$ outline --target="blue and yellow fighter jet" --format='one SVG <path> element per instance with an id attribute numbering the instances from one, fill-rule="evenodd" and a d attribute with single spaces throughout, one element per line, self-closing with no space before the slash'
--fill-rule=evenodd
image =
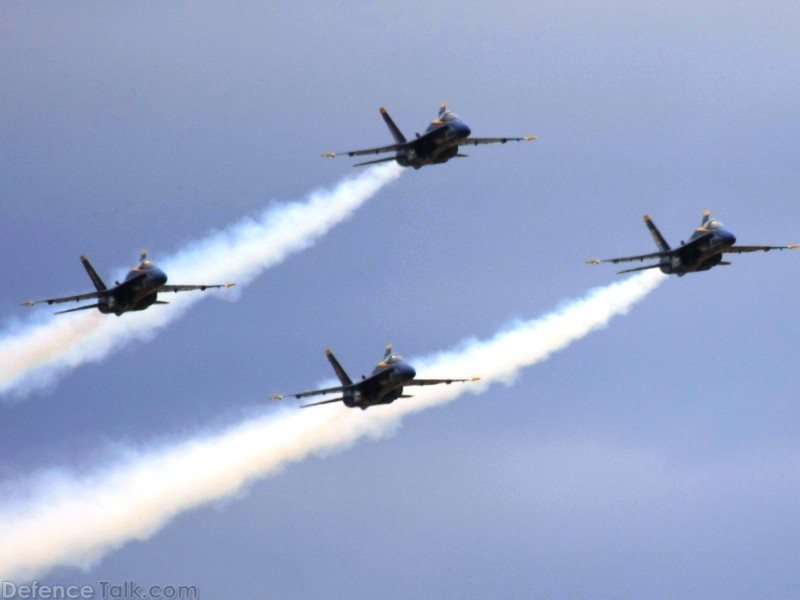
<path id="1" fill-rule="evenodd" d="M 717 265 L 730 265 L 731 263 L 723 260 L 723 254 L 790 249 L 798 248 L 797 243 L 784 246 L 736 246 L 736 236 L 719 221 L 710 217 L 710 211 L 706 210 L 699 228 L 693 233 L 688 242 L 681 242 L 681 246 L 672 250 L 648 215 L 644 215 L 644 221 L 660 251 L 654 253 L 610 259 L 589 259 L 586 264 L 597 264 L 607 262 L 615 263 L 659 259 L 658 263 L 646 266 L 619 271 L 618 274 L 626 273 L 654 268 L 659 268 L 663 273 L 681 276 L 693 272 L 706 271 Z"/>
<path id="2" fill-rule="evenodd" d="M 344 370 L 329 348 L 326 355 L 342 385 L 334 387 L 291 394 L 270 396 L 274 400 L 281 400 L 288 396 L 299 399 L 310 396 L 334 393 L 341 393 L 341 397 L 303 405 L 300 408 L 343 401 L 350 408 L 358 407 L 364 410 L 371 406 L 390 403 L 399 398 L 408 398 L 412 396 L 403 394 L 404 386 L 420 386 L 477 381 L 478 377 L 466 379 L 415 379 L 416 373 L 415 369 L 394 352 L 390 343 L 386 348 L 383 360 L 378 363 L 369 377 L 364 376 L 361 381 L 354 383 Z"/>
<path id="3" fill-rule="evenodd" d="M 97 303 L 57 312 L 54 314 L 60 314 L 94 308 L 105 314 L 112 313 L 119 316 L 126 312 L 143 310 L 154 304 L 169 304 L 156 298 L 159 292 L 177 292 L 227 287 L 233 287 L 234 283 L 207 285 L 167 285 L 167 275 L 147 258 L 147 250 L 141 253 L 139 264 L 128 273 L 123 282 L 116 282 L 114 287 L 108 288 L 92 266 L 86 256 L 81 256 L 80 259 L 97 291 L 72 296 L 35 301 L 25 301 L 22 306 L 31 306 L 42 303 L 53 304 L 94 299 L 98 299 Z"/>
<path id="4" fill-rule="evenodd" d="M 334 152 L 323 153 L 323 157 L 332 158 L 342 153 L 352 157 L 357 156 L 395 152 L 395 156 L 358 163 L 352 166 L 361 166 L 384 162 L 395 161 L 403 167 L 413 167 L 417 169 L 427 165 L 444 163 L 454 157 L 464 157 L 468 156 L 459 152 L 459 146 L 498 143 L 505 143 L 509 141 L 528 141 L 536 139 L 536 136 L 484 138 L 470 138 L 471 128 L 454 113 L 447 110 L 446 103 L 441 103 L 438 116 L 428 127 L 423 135 L 417 134 L 415 139 L 408 141 L 391 118 L 384 107 L 380 107 L 380 112 L 395 140 L 394 144 L 375 148 L 338 153 Z"/>

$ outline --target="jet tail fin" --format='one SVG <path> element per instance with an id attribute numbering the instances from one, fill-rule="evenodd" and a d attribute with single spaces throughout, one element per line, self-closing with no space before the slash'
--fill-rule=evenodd
<path id="1" fill-rule="evenodd" d="M 393 346 L 390 342 L 386 347 L 384 353 L 383 360 L 385 360 L 389 358 L 393 351 Z"/>
<path id="2" fill-rule="evenodd" d="M 644 218 L 645 223 L 649 230 L 657 246 L 661 252 L 666 252 L 670 250 L 670 246 L 666 241 L 648 215 L 645 215 Z"/>
<path id="3" fill-rule="evenodd" d="M 710 218 L 710 209 L 706 209 L 703 215 L 703 217 L 701 223 L 701 227 L 703 227 L 706 225 Z"/>
<path id="4" fill-rule="evenodd" d="M 338 361 L 335 357 L 330 349 L 326 349 L 326 355 L 340 381 L 343 386 L 349 386 L 354 385 L 352 381 Z"/>
<path id="5" fill-rule="evenodd" d="M 91 264 L 86 256 L 81 256 L 80 259 L 83 265 L 94 285 L 97 291 L 105 291 L 108 289 L 106 285 L 99 276 Z"/>
<path id="6" fill-rule="evenodd" d="M 408 142 L 406 138 L 399 129 L 389 115 L 387 111 L 384 107 L 380 107 L 380 112 L 383 118 L 391 132 L 394 139 L 396 143 L 400 144 Z"/>

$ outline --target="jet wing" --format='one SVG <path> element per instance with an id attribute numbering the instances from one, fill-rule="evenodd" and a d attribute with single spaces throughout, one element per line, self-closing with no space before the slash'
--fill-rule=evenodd
<path id="1" fill-rule="evenodd" d="M 386 146 L 367 149 L 341 152 L 327 152 L 322 155 L 325 158 L 332 158 L 340 155 L 355 156 L 359 156 L 373 154 L 379 154 L 401 150 L 409 146 L 409 144 L 394 144 Z"/>
<path id="2" fill-rule="evenodd" d="M 226 284 L 204 285 L 169 285 L 169 284 L 161 286 L 158 290 L 160 292 L 176 292 L 199 290 L 203 291 L 207 289 L 222 288 L 226 288 L 235 286 L 235 283 L 228 283 Z"/>
<path id="3" fill-rule="evenodd" d="M 293 397 L 297 399 L 312 396 L 330 394 L 328 393 L 343 392 L 351 389 L 355 386 L 340 386 L 334 387 L 290 394 L 282 395 L 274 395 L 269 398 L 273 400 L 281 400 L 287 397 Z M 335 400 L 331 400 L 331 402 L 341 400 L 339 399 Z"/>
<path id="4" fill-rule="evenodd" d="M 474 145 L 474 146 L 486 144 L 499 143 L 505 143 L 511 141 L 531 141 L 537 139 L 536 136 L 526 136 L 524 137 L 508 137 L 486 138 L 476 138 L 468 137 L 458 142 L 458 146 L 467 145 Z"/>
<path id="5" fill-rule="evenodd" d="M 456 382 L 472 382 L 480 380 L 480 377 L 474 377 L 466 379 L 414 379 L 403 383 L 403 387 L 410 386 L 421 386 L 443 384 L 450 384 Z"/>
<path id="6" fill-rule="evenodd" d="M 95 291 L 88 293 L 65 297 L 41 300 L 37 301 L 26 301 L 21 304 L 24 306 L 33 306 L 37 304 L 47 303 L 49 305 L 68 302 L 77 302 L 85 300 L 102 298 L 108 296 L 108 291 Z"/>
<path id="7" fill-rule="evenodd" d="M 790 244 L 786 246 L 731 246 L 724 249 L 722 253 L 742 253 L 762 251 L 766 252 L 772 250 L 797 249 L 799 244 Z"/>

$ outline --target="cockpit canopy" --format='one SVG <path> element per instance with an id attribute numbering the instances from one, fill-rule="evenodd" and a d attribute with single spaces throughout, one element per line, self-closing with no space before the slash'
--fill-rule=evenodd
<path id="1" fill-rule="evenodd" d="M 449 122 L 458 119 L 458 117 L 454 112 L 450 111 L 446 111 L 439 120 L 443 122 L 444 123 Z"/>
<path id="2" fill-rule="evenodd" d="M 152 266 L 152 261 L 146 258 L 141 261 L 140 266 L 139 264 L 140 269 L 145 270 L 150 269 Z"/>
<path id="3" fill-rule="evenodd" d="M 711 219 L 713 220 L 708 221 L 705 226 L 707 229 L 712 231 L 720 228 L 724 227 L 723 223 L 716 219 Z"/>
<path id="4" fill-rule="evenodd" d="M 403 361 L 403 360 L 400 356 L 400 355 L 394 353 L 392 354 L 391 354 L 386 358 L 384 362 L 388 365 L 396 364 Z"/>

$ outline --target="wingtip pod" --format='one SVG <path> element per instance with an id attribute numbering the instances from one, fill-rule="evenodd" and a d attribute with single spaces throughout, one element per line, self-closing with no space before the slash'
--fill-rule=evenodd
<path id="1" fill-rule="evenodd" d="M 381 106 L 379 110 L 380 114 L 384 115 L 387 114 L 387 109 L 383 106 Z"/>
<path id="2" fill-rule="evenodd" d="M 596 258 L 593 258 L 586 261 L 586 264 L 592 265 L 596 265 L 601 263 L 601 260 Z"/>
<path id="3" fill-rule="evenodd" d="M 329 348 L 328 347 L 325 351 L 326 356 L 330 357 L 331 356 L 333 355 L 332 350 Z"/>
<path id="4" fill-rule="evenodd" d="M 531 136 L 526 136 L 522 139 L 525 141 L 530 141 L 538 139 L 537 136 L 529 135 Z"/>
<path id="5" fill-rule="evenodd" d="M 336 153 L 334 152 L 326 152 L 321 155 L 324 158 L 334 158 L 336 157 Z"/>
<path id="6" fill-rule="evenodd" d="M 281 395 L 273 395 L 268 398 L 271 400 L 283 400 L 285 396 Z"/>
<path id="7" fill-rule="evenodd" d="M 225 288 L 235 287 L 237 284 L 234 282 L 229 282 L 224 285 Z"/>
<path id="8" fill-rule="evenodd" d="M 643 216 L 643 220 L 647 223 L 652 221 L 650 216 L 646 214 L 646 215 Z"/>
<path id="9" fill-rule="evenodd" d="M 35 301 L 28 300 L 21 303 L 21 306 L 30 307 L 35 305 Z"/>
<path id="10" fill-rule="evenodd" d="M 481 379 L 481 377 L 477 376 L 473 376 L 469 381 L 471 382 L 480 381 Z"/>
<path id="11" fill-rule="evenodd" d="M 789 246 L 786 247 L 791 250 L 800 248 L 800 244 L 796 244 L 795 243 L 787 245 Z"/>

